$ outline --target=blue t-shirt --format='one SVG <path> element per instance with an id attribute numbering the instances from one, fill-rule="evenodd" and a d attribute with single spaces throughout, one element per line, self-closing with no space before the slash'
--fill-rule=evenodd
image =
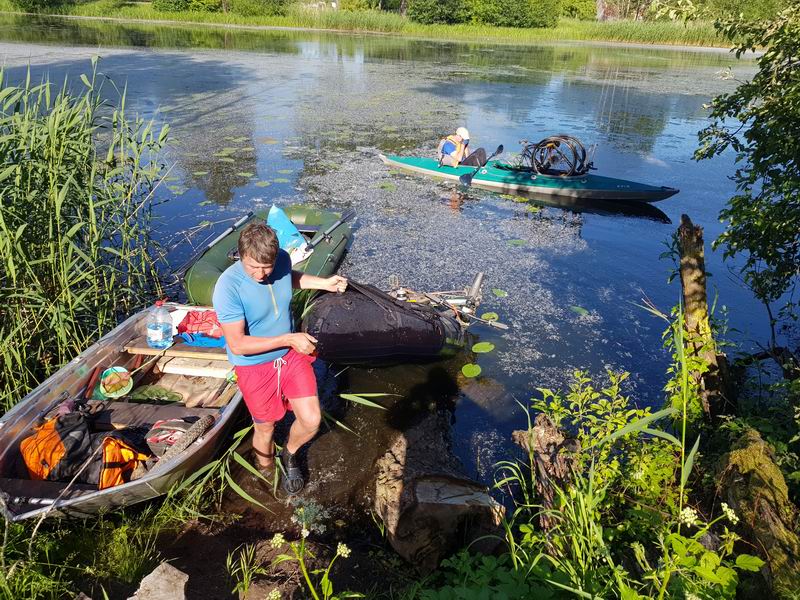
<path id="1" fill-rule="evenodd" d="M 290 306 L 292 294 L 292 272 L 290 256 L 283 250 L 279 250 L 273 271 L 266 281 L 258 282 L 246 274 L 240 261 L 229 267 L 219 278 L 215 286 L 212 303 L 220 323 L 232 323 L 245 320 L 245 334 L 260 337 L 270 337 L 290 333 L 292 329 Z M 235 365 L 242 366 L 260 364 L 282 357 L 288 352 L 288 347 L 253 355 L 236 355 L 227 348 L 228 360 Z"/>
<path id="2" fill-rule="evenodd" d="M 450 140 L 446 140 L 442 147 L 442 151 L 443 155 L 449 155 L 453 153 L 456 149 L 456 144 Z"/>

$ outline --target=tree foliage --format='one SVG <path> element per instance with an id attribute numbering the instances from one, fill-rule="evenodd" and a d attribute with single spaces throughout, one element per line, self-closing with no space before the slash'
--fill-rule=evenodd
<path id="1" fill-rule="evenodd" d="M 724 246 L 726 256 L 744 256 L 742 275 L 760 301 L 767 303 L 778 300 L 795 285 L 800 267 L 800 0 L 791 0 L 790 5 L 768 22 L 748 21 L 737 17 L 717 22 L 718 31 L 735 45 L 734 50 L 738 58 L 747 51 L 764 48 L 764 52 L 757 60 L 758 70 L 752 80 L 740 84 L 734 92 L 717 96 L 711 103 L 711 124 L 699 133 L 700 146 L 694 156 L 699 160 L 718 155 L 730 148 L 736 153 L 737 169 L 732 177 L 738 189 L 719 215 L 727 228 L 714 244 Z"/>

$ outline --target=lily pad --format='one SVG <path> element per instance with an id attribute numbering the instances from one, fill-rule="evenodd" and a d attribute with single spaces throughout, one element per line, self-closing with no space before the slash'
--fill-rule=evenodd
<path id="1" fill-rule="evenodd" d="M 211 226 L 212 222 L 209 220 L 204 220 L 199 223 L 198 222 L 198 227 L 204 228 L 202 227 L 207 227 Z"/>
<path id="2" fill-rule="evenodd" d="M 541 211 L 541 207 L 533 205 L 529 205 L 526 210 L 531 213 L 537 213 Z"/>
<path id="3" fill-rule="evenodd" d="M 220 151 L 223 153 L 227 154 L 231 154 L 237 151 L 239 149 L 235 147 L 225 147 Z"/>
<path id="4" fill-rule="evenodd" d="M 279 169 L 277 172 L 281 174 L 290 174 L 294 171 L 291 169 Z"/>
<path id="5" fill-rule="evenodd" d="M 228 157 L 223 157 L 219 159 L 221 161 L 219 162 L 234 163 L 235 161 L 235 159 Z"/>
<path id="6" fill-rule="evenodd" d="M 581 316 L 584 316 L 590 313 L 588 310 L 582 307 L 575 305 L 573 305 L 569 307 L 572 311 Z"/>
<path id="7" fill-rule="evenodd" d="M 208 175 L 209 172 L 207 171 L 196 171 L 192 173 L 192 175 L 197 176 L 203 176 Z"/>
<path id="8" fill-rule="evenodd" d="M 249 152 L 255 151 L 255 147 L 249 146 L 242 148 L 242 151 Z"/>
<path id="9" fill-rule="evenodd" d="M 499 315 L 497 313 L 493 312 L 487 312 L 480 315 L 480 319 L 481 318 L 488 321 L 496 321 L 499 319 Z"/>
<path id="10" fill-rule="evenodd" d="M 237 174 L 238 176 L 247 177 L 252 177 L 254 174 L 252 172 L 244 171 L 242 172 L 238 172 Z"/>
<path id="11" fill-rule="evenodd" d="M 277 183 L 289 183 L 290 181 L 289 179 L 285 178 L 277 178 L 273 180 Z"/>
<path id="12" fill-rule="evenodd" d="M 495 296 L 499 298 L 503 298 L 508 296 L 507 292 L 501 289 L 496 288 L 492 288 L 492 292 Z"/>
<path id="13" fill-rule="evenodd" d="M 269 137 L 263 137 L 258 140 L 258 141 L 264 144 L 269 145 L 274 145 L 280 143 L 277 139 Z"/>
<path id="14" fill-rule="evenodd" d="M 210 200 L 205 200 L 197 204 L 201 207 L 204 206 L 211 205 L 213 202 Z"/>
<path id="15" fill-rule="evenodd" d="M 267 187 L 271 185 L 271 182 L 267 181 L 259 181 L 254 184 L 258 187 Z"/>
<path id="16" fill-rule="evenodd" d="M 388 191 L 394 191 L 398 188 L 397 187 L 396 185 L 390 182 L 382 182 L 377 186 L 381 189 Z"/>
<path id="17" fill-rule="evenodd" d="M 508 241 L 509 245 L 514 247 L 523 246 L 527 243 L 526 240 L 522 239 L 513 239 Z"/>
<path id="18" fill-rule="evenodd" d="M 472 351 L 476 353 L 487 353 L 493 351 L 495 347 L 493 343 L 487 342 L 480 342 L 472 345 Z"/>
<path id="19" fill-rule="evenodd" d="M 469 378 L 473 378 L 478 376 L 481 372 L 481 368 L 479 365 L 472 363 L 468 363 L 463 366 L 461 370 L 464 376 Z"/>

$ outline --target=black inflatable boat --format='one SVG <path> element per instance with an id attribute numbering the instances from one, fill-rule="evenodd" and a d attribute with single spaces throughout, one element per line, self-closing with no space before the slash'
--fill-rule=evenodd
<path id="1" fill-rule="evenodd" d="M 480 319 L 474 315 L 480 300 L 483 273 L 478 273 L 470 289 L 452 292 L 420 293 L 398 286 L 388 293 L 371 286 L 350 281 L 347 291 L 342 294 L 325 294 L 315 301 L 302 321 L 302 330 L 317 338 L 317 355 L 324 360 L 344 364 L 377 364 L 404 361 L 430 360 L 451 355 L 463 347 L 466 341 L 466 330 L 471 321 Z M 506 328 L 499 323 L 489 323 L 496 327 Z"/>

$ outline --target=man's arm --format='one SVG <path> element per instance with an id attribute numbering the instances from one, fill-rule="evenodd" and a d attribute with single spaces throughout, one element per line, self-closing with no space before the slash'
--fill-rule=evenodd
<path id="1" fill-rule="evenodd" d="M 292 270 L 292 287 L 298 289 L 309 289 L 322 290 L 332 292 L 344 292 L 347 287 L 347 279 L 337 275 L 327 278 L 323 278 L 306 273 Z"/>
<path id="2" fill-rule="evenodd" d="M 245 335 L 245 320 L 229 323 L 221 323 L 222 328 L 226 343 L 231 352 L 238 355 L 247 355 L 260 354 L 276 349 L 289 347 L 302 354 L 310 354 L 315 348 L 316 338 L 306 333 L 291 333 L 277 336 L 265 337 Z"/>

